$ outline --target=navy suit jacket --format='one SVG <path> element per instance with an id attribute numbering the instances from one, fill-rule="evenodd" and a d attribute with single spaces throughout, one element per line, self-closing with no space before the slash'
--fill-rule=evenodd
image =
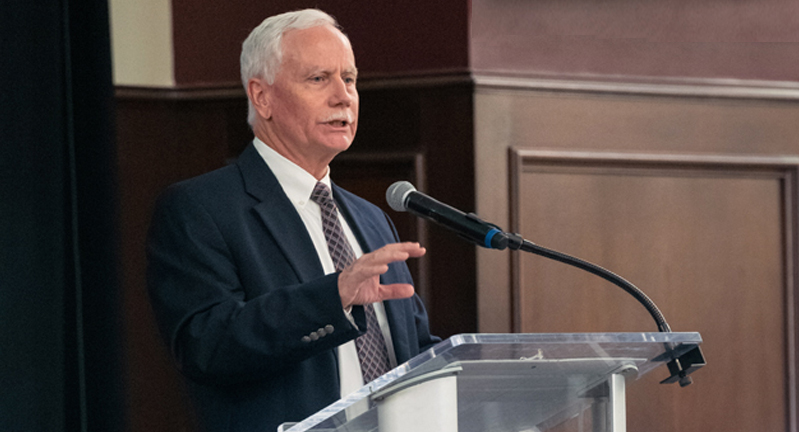
<path id="1" fill-rule="evenodd" d="M 338 274 L 325 275 L 311 240 L 298 213 L 255 148 L 250 144 L 234 164 L 169 187 L 157 202 L 148 240 L 148 290 L 159 327 L 185 379 L 200 422 L 206 431 L 273 431 L 283 422 L 301 420 L 340 398 L 340 391 L 336 347 L 361 335 L 367 327 L 362 306 L 352 308 L 357 328 L 344 316 L 337 286 Z M 411 298 L 384 302 L 398 363 L 402 363 L 441 340 L 429 334 L 427 315 L 418 295 Z M 334 185 L 333 195 L 365 253 L 399 240 L 392 223 L 381 209 Z M 391 264 L 388 272 L 381 277 L 381 283 L 413 283 L 405 262 Z M 309 342 L 306 336 L 316 332 L 326 334 Z"/>

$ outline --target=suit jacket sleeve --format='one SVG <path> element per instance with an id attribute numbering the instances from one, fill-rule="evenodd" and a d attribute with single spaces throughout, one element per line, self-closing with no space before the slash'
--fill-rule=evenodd
<path id="1" fill-rule="evenodd" d="M 195 381 L 218 384 L 232 384 L 271 377 L 289 367 L 355 338 L 360 333 L 347 319 L 343 312 L 337 286 L 337 275 L 319 275 L 303 280 L 297 279 L 289 265 L 281 261 L 280 253 L 251 232 L 253 223 L 242 223 L 236 209 L 218 205 L 210 206 L 208 200 L 199 199 L 190 187 L 172 187 L 157 203 L 148 241 L 148 286 L 154 310 L 162 332 L 182 372 Z M 362 310 L 354 313 L 359 328 L 366 328 Z M 249 253 L 263 247 L 259 254 Z M 309 340 L 314 333 L 318 338 Z"/>

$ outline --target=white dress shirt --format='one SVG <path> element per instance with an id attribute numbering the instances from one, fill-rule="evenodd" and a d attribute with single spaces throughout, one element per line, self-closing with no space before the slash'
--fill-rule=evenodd
<path id="1" fill-rule="evenodd" d="M 322 227 L 321 210 L 320 206 L 310 198 L 317 181 L 315 177 L 274 150 L 255 137 L 254 146 L 276 177 L 285 193 L 293 204 L 304 224 L 312 240 L 325 274 L 335 273 L 335 266 L 330 255 Z M 338 362 L 342 398 L 363 386 L 363 379 L 354 340 L 338 347 Z M 377 301 L 374 306 L 378 321 L 386 342 L 389 360 L 392 368 L 397 366 L 396 358 L 383 304 Z M 357 259 L 364 254 L 344 216 L 339 212 L 338 219 Z M 330 187 L 330 169 L 320 181 Z"/>

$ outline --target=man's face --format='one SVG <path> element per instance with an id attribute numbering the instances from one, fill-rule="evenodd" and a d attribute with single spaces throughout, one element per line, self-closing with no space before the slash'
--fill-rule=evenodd
<path id="1" fill-rule="evenodd" d="M 325 168 L 332 158 L 350 146 L 356 133 L 359 101 L 356 86 L 357 71 L 351 46 L 343 33 L 330 26 L 318 26 L 307 29 L 287 31 L 283 37 L 283 60 L 270 91 L 269 103 L 271 116 L 266 122 L 268 144 L 307 170 L 312 173 L 323 163 Z"/>

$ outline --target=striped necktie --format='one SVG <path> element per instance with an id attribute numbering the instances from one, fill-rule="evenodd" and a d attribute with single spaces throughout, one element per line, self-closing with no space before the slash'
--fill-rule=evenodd
<path id="1" fill-rule="evenodd" d="M 330 190 L 324 183 L 318 181 L 310 198 L 321 207 L 323 229 L 329 252 L 337 272 L 342 271 L 355 261 L 354 252 L 344 233 L 338 218 L 337 206 L 332 198 Z M 373 304 L 366 304 L 364 308 L 367 321 L 367 332 L 355 340 L 356 347 L 365 384 L 370 382 L 390 370 L 390 364 L 388 358 L 385 340 L 380 329 L 374 309 Z"/>

